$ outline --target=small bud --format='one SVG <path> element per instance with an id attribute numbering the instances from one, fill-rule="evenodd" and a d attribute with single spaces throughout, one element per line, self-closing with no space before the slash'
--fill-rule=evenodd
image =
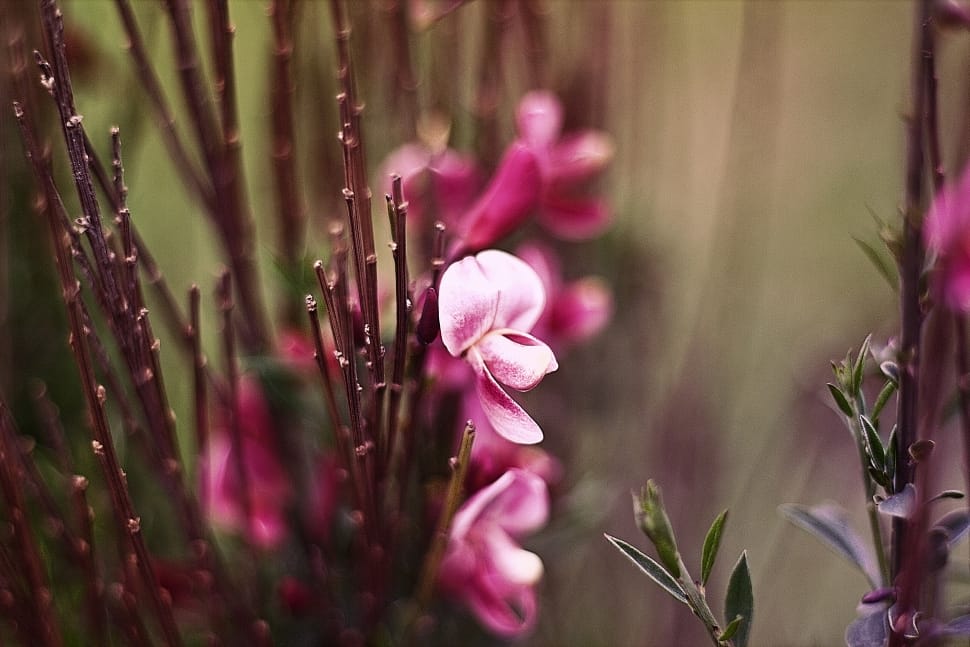
<path id="1" fill-rule="evenodd" d="M 634 494 L 634 510 L 637 524 L 654 545 L 662 563 L 674 578 L 679 578 L 681 574 L 679 561 L 679 556 L 673 531 L 662 501 L 661 492 L 653 481 L 648 481 L 638 497 Z"/>
<path id="2" fill-rule="evenodd" d="M 417 325 L 415 333 L 417 338 L 420 343 L 426 346 L 434 342 L 438 335 L 440 330 L 437 293 L 435 288 L 431 287 L 426 291 L 420 318 Z"/>

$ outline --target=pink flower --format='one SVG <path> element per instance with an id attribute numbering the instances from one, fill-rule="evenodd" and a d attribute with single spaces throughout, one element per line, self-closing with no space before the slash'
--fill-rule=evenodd
<path id="1" fill-rule="evenodd" d="M 572 345 L 586 340 L 598 334 L 608 323 L 613 313 L 613 299 L 609 286 L 600 278 L 593 276 L 584 277 L 569 283 L 564 283 L 559 260 L 551 249 L 543 245 L 528 242 L 517 249 L 517 255 L 536 271 L 543 283 L 547 296 L 547 305 L 532 331 L 559 352 Z"/>
<path id="2" fill-rule="evenodd" d="M 544 91 L 534 91 L 525 95 L 520 102 L 517 113 L 517 125 L 521 141 L 535 154 L 542 177 L 542 190 L 539 202 L 539 220 L 550 232 L 564 239 L 577 240 L 593 237 L 606 227 L 610 219 L 610 213 L 605 201 L 576 195 L 581 186 L 602 172 L 613 156 L 613 144 L 606 134 L 598 131 L 587 130 L 561 137 L 563 114 L 562 105 L 554 94 Z"/>
<path id="3" fill-rule="evenodd" d="M 538 476 L 551 488 L 561 481 L 562 475 L 562 466 L 557 459 L 537 446 L 514 443 L 497 434 L 485 418 L 479 398 L 473 391 L 466 389 L 461 394 L 460 419 L 467 420 L 482 421 L 476 423 L 476 437 L 472 448 L 471 461 L 466 483 L 469 491 L 474 492 L 492 483 L 508 470 L 515 468 L 527 471 Z"/>
<path id="4" fill-rule="evenodd" d="M 924 225 L 927 247 L 939 254 L 940 266 L 940 278 L 944 300 L 950 308 L 964 312 L 970 312 L 970 166 L 968 166 L 957 183 L 947 186 L 937 195 L 929 209 Z"/>
<path id="5" fill-rule="evenodd" d="M 441 278 L 439 294 L 439 314 L 441 338 L 450 355 L 464 358 L 475 371 L 477 392 L 486 417 L 497 433 L 514 442 L 531 445 L 542 440 L 542 432 L 536 423 L 506 392 L 499 383 L 523 392 L 534 388 L 546 374 L 559 368 L 554 355 L 546 344 L 529 334 L 544 309 L 545 293 L 540 279 L 530 267 L 518 258 L 500 250 L 486 250 L 473 257 L 467 257 L 449 266 Z"/>
<path id="6" fill-rule="evenodd" d="M 450 226 L 455 224 L 475 197 L 481 185 L 480 173 L 474 160 L 449 148 L 436 152 L 423 143 L 415 142 L 403 145 L 390 154 L 381 165 L 379 186 L 383 186 L 386 194 L 391 192 L 391 176 L 397 173 L 402 179 L 404 197 L 409 203 L 408 217 L 415 227 L 425 227 L 430 218 L 441 220 Z"/>
<path id="7" fill-rule="evenodd" d="M 535 586 L 543 574 L 543 565 L 538 556 L 521 548 L 515 540 L 544 526 L 550 513 L 547 487 L 540 477 L 522 470 L 512 469 L 466 501 L 456 514 L 452 524 L 448 545 L 439 574 L 439 585 L 442 591 L 468 607 L 485 627 L 496 634 L 507 637 L 521 635 L 534 625 L 537 612 Z"/>
<path id="8" fill-rule="evenodd" d="M 495 173 L 484 192 L 462 219 L 460 230 L 466 250 L 476 251 L 493 244 L 518 228 L 535 211 L 542 189 L 542 181 L 538 157 L 528 146 L 515 142 L 506 151 Z"/>
<path id="9" fill-rule="evenodd" d="M 241 430 L 242 460 L 248 486 L 247 499 L 237 469 L 237 464 L 230 432 L 224 421 L 213 428 L 206 453 L 200 457 L 206 509 L 213 521 L 226 527 L 244 532 L 253 544 L 263 549 L 272 549 L 281 543 L 287 532 L 285 513 L 292 495 L 291 483 L 273 448 L 273 419 L 257 380 L 248 376 L 240 379 L 238 415 Z M 245 513 L 248 498 L 250 516 L 247 521 Z"/>

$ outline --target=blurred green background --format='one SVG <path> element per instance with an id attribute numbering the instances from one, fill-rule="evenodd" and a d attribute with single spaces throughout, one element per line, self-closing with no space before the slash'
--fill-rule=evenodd
<path id="1" fill-rule="evenodd" d="M 862 502 L 854 447 L 824 392 L 830 364 L 872 331 L 881 342 L 896 331 L 895 295 L 852 241 L 853 235 L 879 246 L 874 215 L 895 223 L 902 184 L 903 115 L 906 109 L 913 7 L 907 2 L 588 2 L 556 0 L 545 3 L 547 83 L 567 104 L 567 128 L 600 127 L 615 137 L 616 157 L 602 189 L 612 200 L 616 223 L 599 242 L 559 245 L 574 277 L 595 271 L 615 287 L 616 317 L 604 335 L 563 359 L 560 370 L 530 399 L 547 433 L 547 449 L 564 458 L 567 482 L 553 528 L 532 542 L 547 563 L 540 627 L 526 645 L 703 645 L 689 612 L 663 597 L 602 540 L 603 531 L 639 542 L 627 493 L 650 477 L 660 481 L 682 547 L 696 555 L 710 520 L 725 506 L 732 511 L 711 590 L 723 590 L 733 558 L 745 547 L 753 570 L 757 613 L 752 645 L 837 645 L 866 583 L 812 539 L 784 523 L 776 511 L 780 503 L 842 500 L 861 520 Z M 86 69 L 74 71 L 77 102 L 89 134 L 106 152 L 108 126 L 121 125 L 132 216 L 178 295 L 194 281 L 210 295 L 219 263 L 211 229 L 186 195 L 170 164 L 125 52 L 119 21 L 109 0 L 64 1 L 66 22 L 92 58 Z M 419 104 L 453 119 L 453 146 L 469 151 L 477 118 L 474 94 L 481 61 L 493 56 L 502 69 L 495 124 L 505 142 L 513 136 L 512 108 L 527 86 L 529 63 L 513 20 L 499 51 L 482 53 L 482 25 L 493 18 L 495 4 L 479 0 L 461 8 L 414 38 Z M 308 259 L 327 257 L 325 225 L 339 210 L 340 169 L 328 4 L 308 1 L 302 7 L 295 47 L 298 154 L 310 220 Z M 245 163 L 258 234 L 264 291 L 274 308 L 301 295 L 285 288 L 274 263 L 275 218 L 269 150 L 268 55 L 272 44 L 264 1 L 231 2 Z M 370 164 L 402 142 L 388 69 L 394 57 L 387 33 L 387 2 L 350 2 Z M 940 38 L 942 129 L 949 170 L 959 167 L 969 102 L 965 71 L 970 52 L 966 35 L 953 32 Z M 176 80 L 166 18 L 154 3 L 134 5 L 166 86 Z M 5 385 L 16 390 L 27 374 L 10 370 L 15 358 L 52 341 L 34 337 L 15 312 L 4 321 L 8 350 Z M 163 335 L 168 383 L 180 420 L 191 420 L 185 367 Z M 17 277 L 20 221 L 29 214 L 10 212 L 7 230 L 9 276 Z M 17 313 L 53 296 L 27 293 L 8 286 Z M 19 145 L 6 149 L 7 178 L 19 177 Z"/>

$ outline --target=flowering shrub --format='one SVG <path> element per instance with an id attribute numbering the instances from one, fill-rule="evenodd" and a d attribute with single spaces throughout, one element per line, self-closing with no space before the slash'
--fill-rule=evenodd
<path id="1" fill-rule="evenodd" d="M 201 63 L 190 6 L 179 0 L 166 4 L 191 139 L 173 125 L 167 87 L 160 83 L 133 6 L 123 0 L 116 5 L 148 103 L 158 116 L 168 153 L 199 213 L 207 216 L 226 263 L 215 289 L 217 354 L 204 333 L 202 289 L 192 286 L 184 313 L 128 210 L 120 131 L 113 131 L 109 166 L 102 161 L 75 106 L 64 18 L 55 0 L 44 0 L 39 11 L 46 45 L 35 54 L 43 89 L 55 107 L 83 217 L 71 220 L 41 141 L 47 131 L 37 92 L 24 77 L 27 43 L 15 38 L 16 116 L 47 218 L 96 462 L 76 461 L 71 439 L 59 439 L 64 474 L 99 469 L 101 478 L 89 491 L 86 477 L 73 477 L 72 502 L 84 512 L 77 518 L 62 514 L 43 461 L 15 449 L 21 440 L 4 406 L 0 451 L 0 482 L 21 557 L 0 567 L 1 608 L 25 613 L 6 617 L 23 644 L 55 645 L 88 631 L 95 645 L 126 639 L 133 644 L 365 644 L 447 642 L 437 627 L 477 625 L 501 639 L 528 635 L 539 616 L 540 556 L 520 546 L 550 520 L 550 486 L 562 477 L 558 460 L 534 445 L 544 438 L 538 424 L 505 390 L 528 391 L 560 366 L 551 348 L 530 331 L 539 325 L 565 349 L 600 331 L 610 316 L 610 292 L 603 282 L 564 284 L 552 251 L 523 247 L 542 271 L 501 248 L 511 235 L 533 240 L 526 225 L 535 214 L 553 234 L 587 238 L 603 230 L 606 206 L 569 201 L 579 185 L 602 171 L 612 152 L 604 134 L 559 139 L 562 108 L 551 91 L 526 94 L 519 108 L 519 133 L 495 168 L 449 148 L 447 138 L 407 141 L 379 165 L 390 229 L 390 259 L 379 258 L 365 150 L 365 126 L 344 2 L 331 2 L 338 77 L 337 124 L 343 165 L 325 171 L 344 180 L 332 197 L 343 198 L 346 212 L 330 226 L 327 261 L 306 262 L 301 250 L 320 245 L 307 231 L 301 175 L 291 153 L 299 147 L 292 93 L 293 5 L 283 0 L 271 4 L 275 56 L 270 87 L 273 185 L 279 214 L 279 267 L 289 280 L 311 271 L 316 284 L 300 285 L 304 301 L 285 293 L 279 312 L 265 307 L 257 265 L 255 229 L 241 158 L 229 5 L 214 1 L 208 14 L 212 83 Z M 192 433 L 180 433 L 169 400 L 155 325 L 155 301 L 175 335 L 192 391 Z M 58 532 L 35 535 L 24 502 L 39 497 Z M 66 556 L 67 568 L 53 576 L 39 566 L 53 544 Z M 86 614 L 68 613 L 73 597 L 82 597 Z"/>

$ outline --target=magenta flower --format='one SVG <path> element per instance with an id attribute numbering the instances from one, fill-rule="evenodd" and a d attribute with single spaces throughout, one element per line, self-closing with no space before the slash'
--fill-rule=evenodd
<path id="1" fill-rule="evenodd" d="M 249 520 L 245 514 L 247 501 L 243 484 L 240 480 L 230 432 L 223 423 L 215 425 L 210 436 L 206 453 L 201 457 L 201 477 L 204 481 L 205 508 L 211 519 L 222 526 L 243 532 L 255 546 L 265 549 L 271 549 L 279 545 L 287 534 L 286 509 L 293 494 L 290 481 L 273 448 L 273 419 L 258 382 L 254 378 L 244 377 L 239 384 L 239 413 L 242 439 L 242 458 L 248 487 Z"/>
<path id="2" fill-rule="evenodd" d="M 536 155 L 542 179 L 542 191 L 539 200 L 539 221 L 552 233 L 562 238 L 573 240 L 590 238 L 601 232 L 610 221 L 610 212 L 605 201 L 578 195 L 583 185 L 603 171 L 613 156 L 613 144 L 606 134 L 598 131 L 588 130 L 560 137 L 563 118 L 562 105 L 554 94 L 544 91 L 534 91 L 525 95 L 520 102 L 517 113 L 517 126 L 521 141 Z"/>
<path id="3" fill-rule="evenodd" d="M 536 210 L 542 190 L 542 177 L 537 156 L 529 147 L 516 141 L 506 151 L 494 175 L 483 193 L 462 219 L 460 230 L 466 250 L 476 251 L 488 247 L 517 229 Z"/>
<path id="4" fill-rule="evenodd" d="M 545 304 L 545 293 L 539 276 L 523 261 L 503 251 L 486 250 L 473 257 L 467 257 L 451 265 L 441 278 L 439 294 L 439 312 L 441 339 L 451 356 L 464 358 L 475 371 L 477 392 L 485 415 L 496 432 L 512 442 L 531 444 L 541 441 L 543 436 L 537 424 L 506 392 L 500 384 L 521 391 L 527 391 L 535 387 L 545 375 L 559 368 L 554 355 L 548 346 L 529 333 L 541 314 Z"/>
<path id="5" fill-rule="evenodd" d="M 931 205 L 926 218 L 924 228 L 927 246 L 938 254 L 940 266 L 940 280 L 944 300 L 951 309 L 970 313 L 970 166 L 968 166 L 957 183 L 949 185 L 938 194 Z"/>
<path id="6" fill-rule="evenodd" d="M 537 612 L 535 586 L 543 574 L 543 565 L 538 556 L 520 547 L 515 540 L 544 526 L 550 513 L 547 487 L 540 477 L 522 470 L 512 469 L 468 499 L 454 516 L 447 549 L 441 565 L 438 582 L 441 589 L 467 607 L 487 629 L 501 636 L 512 637 L 525 633 L 534 625 Z"/>
<path id="7" fill-rule="evenodd" d="M 473 159 L 449 148 L 436 152 L 423 143 L 415 142 L 401 146 L 390 154 L 381 165 L 379 186 L 384 187 L 385 194 L 391 192 L 391 175 L 396 174 L 402 178 L 403 192 L 409 204 L 408 217 L 416 227 L 426 226 L 426 221 L 431 217 L 444 222 L 450 226 L 456 223 L 474 199 L 481 186 L 480 172 Z"/>
<path id="8" fill-rule="evenodd" d="M 517 255 L 536 271 L 543 283 L 547 296 L 546 307 L 532 331 L 544 340 L 558 353 L 575 344 L 586 340 L 598 334 L 608 323 L 613 313 L 613 300 L 611 291 L 606 282 L 596 276 L 589 276 L 567 283 L 563 281 L 560 263 L 553 251 L 544 245 L 527 243 L 517 249 Z"/>

